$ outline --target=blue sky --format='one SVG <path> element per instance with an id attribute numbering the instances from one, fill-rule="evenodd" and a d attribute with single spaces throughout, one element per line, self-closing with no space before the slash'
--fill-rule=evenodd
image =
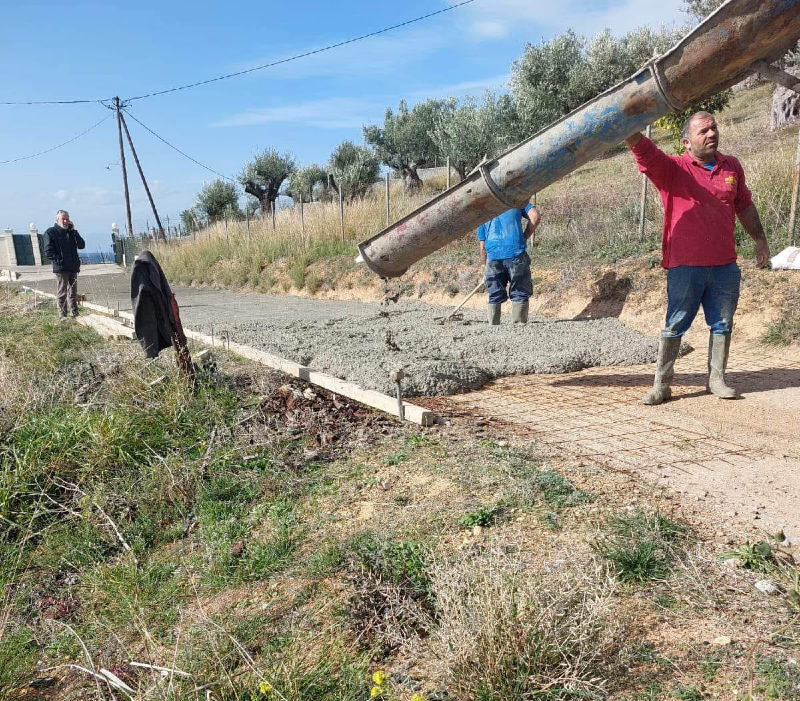
<path id="1" fill-rule="evenodd" d="M 522 52 L 525 41 L 535 43 L 571 28 L 590 36 L 607 27 L 619 34 L 646 22 L 654 25 L 685 21 L 681 0 L 569 0 L 565 2 L 530 0 L 475 0 L 472 4 L 392 32 L 314 56 L 233 79 L 131 103 L 132 114 L 185 152 L 219 172 L 234 176 L 254 152 L 269 146 L 294 153 L 301 165 L 326 161 L 333 147 L 346 137 L 361 142 L 361 124 L 381 121 L 385 108 L 405 98 L 410 104 L 428 97 L 481 95 L 486 87 L 503 91 L 512 63 Z M 0 101 L 88 99 L 137 95 L 252 67 L 396 24 L 455 3 L 444 0 L 416 0 L 386 4 L 356 0 L 293 4 L 248 0 L 224 3 L 211 1 L 55 2 L 1 0 Z M 92 249 L 108 247 L 110 226 L 125 219 L 115 120 L 109 118 L 92 132 L 57 151 L 32 159 L 0 166 L 0 226 L 23 230 L 33 221 L 42 230 L 52 223 L 56 209 L 67 208 Z M 95 103 L 58 106 L 0 106 L 0 162 L 50 148 L 89 128 L 109 112 Z M 215 176 L 173 152 L 129 119 L 133 139 L 162 217 L 174 223 L 180 211 L 191 206 L 198 190 Z M 140 181 L 128 155 L 134 226 L 153 219 Z"/>

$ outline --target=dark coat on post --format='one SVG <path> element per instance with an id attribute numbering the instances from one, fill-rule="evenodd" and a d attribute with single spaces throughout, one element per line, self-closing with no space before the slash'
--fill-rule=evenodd
<path id="1" fill-rule="evenodd" d="M 51 261 L 53 273 L 80 272 L 80 260 L 77 250 L 85 248 L 85 242 L 76 229 L 64 229 L 57 225 L 46 229 L 44 236 L 44 254 Z"/>
<path id="2" fill-rule="evenodd" d="M 172 346 L 172 336 L 176 327 L 171 307 L 172 291 L 160 265 L 150 251 L 144 250 L 135 258 L 131 278 L 131 296 L 133 311 L 135 333 L 148 358 L 157 357 L 161 350 Z"/>

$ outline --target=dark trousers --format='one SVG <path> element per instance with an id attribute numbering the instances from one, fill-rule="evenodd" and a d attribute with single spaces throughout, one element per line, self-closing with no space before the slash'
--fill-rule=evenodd
<path id="1" fill-rule="evenodd" d="M 76 317 L 78 313 L 77 298 L 77 272 L 61 272 L 55 274 L 57 285 L 57 290 L 56 295 L 59 317 L 65 317 L 70 313 Z"/>
<path id="2" fill-rule="evenodd" d="M 485 282 L 490 304 L 501 304 L 509 298 L 514 302 L 523 302 L 529 299 L 532 294 L 531 261 L 527 252 L 522 252 L 517 257 L 513 258 L 486 261 L 485 274 Z"/>

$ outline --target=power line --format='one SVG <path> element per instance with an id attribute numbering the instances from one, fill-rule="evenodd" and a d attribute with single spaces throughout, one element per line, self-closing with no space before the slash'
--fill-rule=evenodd
<path id="1" fill-rule="evenodd" d="M 9 160 L 0 161 L 0 165 L 15 163 L 20 161 L 29 159 L 49 153 L 69 144 L 87 134 L 93 130 L 112 116 L 111 113 L 89 128 L 71 139 L 46 150 L 33 154 Z"/>
<path id="2" fill-rule="evenodd" d="M 193 83 L 129 98 L 124 101 L 128 102 L 148 98 L 195 87 L 250 73 L 283 64 L 350 44 L 419 22 L 432 17 L 458 8 L 473 2 L 475 0 L 463 0 L 462 2 L 415 18 L 392 26 L 333 44 L 317 49 L 294 55 L 290 57 L 244 70 Z"/>
<path id="3" fill-rule="evenodd" d="M 290 62 L 303 58 L 325 52 L 395 30 L 459 8 L 475 1 L 473 0 L 463 0 L 457 4 L 375 31 L 323 47 L 298 54 L 279 60 L 243 70 L 188 84 L 127 98 L 123 102 L 130 102 L 184 90 L 243 75 Z M 44 101 L 0 102 L 0 105 L 57 105 L 80 104 L 109 101 L 114 98 L 106 98 L 102 99 L 92 99 L 52 101 Z"/>
<path id="4" fill-rule="evenodd" d="M 220 173 L 198 161 L 184 152 L 156 133 L 130 113 L 129 109 L 123 108 L 123 111 L 141 126 L 158 139 L 171 148 L 189 160 L 203 168 L 229 181 L 236 182 L 235 179 Z"/>

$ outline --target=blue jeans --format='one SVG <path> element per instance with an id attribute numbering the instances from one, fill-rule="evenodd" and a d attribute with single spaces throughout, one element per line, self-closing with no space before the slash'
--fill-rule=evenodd
<path id="1" fill-rule="evenodd" d="M 532 293 L 532 285 L 530 263 L 530 258 L 527 253 L 524 251 L 514 258 L 486 260 L 485 275 L 485 282 L 490 304 L 501 304 L 509 298 L 514 302 L 522 302 L 528 300 Z"/>
<path id="2" fill-rule="evenodd" d="M 733 262 L 722 266 L 680 266 L 667 270 L 667 291 L 668 303 L 665 326 L 661 333 L 661 337 L 670 338 L 681 337 L 689 329 L 702 303 L 706 321 L 712 333 L 718 335 L 729 335 L 733 327 L 733 317 L 737 307 L 739 295 L 741 274 L 737 264 Z"/>

